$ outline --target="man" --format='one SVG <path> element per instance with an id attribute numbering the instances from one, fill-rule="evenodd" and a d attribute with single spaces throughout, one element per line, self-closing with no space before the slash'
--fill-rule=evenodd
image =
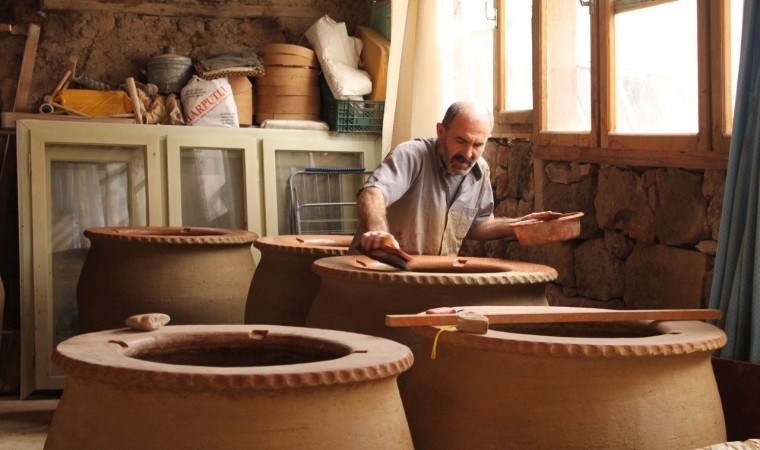
<path id="1" fill-rule="evenodd" d="M 383 256 L 382 247 L 388 242 L 410 254 L 441 255 L 457 255 L 464 239 L 487 240 L 502 238 L 514 234 L 510 224 L 521 220 L 546 218 L 551 212 L 534 213 L 515 219 L 493 217 L 494 202 L 487 162 L 480 157 L 493 128 L 493 117 L 486 107 L 470 102 L 456 102 L 449 107 L 441 123 L 437 124 L 437 138 L 420 139 L 404 142 L 393 149 L 376 169 L 362 188 L 357 196 L 358 228 L 352 244 L 352 251 L 362 248 L 367 252 Z"/>

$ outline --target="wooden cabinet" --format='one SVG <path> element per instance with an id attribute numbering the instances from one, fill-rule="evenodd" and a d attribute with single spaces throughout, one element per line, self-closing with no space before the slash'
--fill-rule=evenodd
<path id="1" fill-rule="evenodd" d="M 22 120 L 17 125 L 22 358 L 21 365 L 21 396 L 25 397 L 37 390 L 64 388 L 64 376 L 49 361 L 56 344 L 77 333 L 76 283 L 90 243 L 81 232 L 91 226 L 199 226 L 251 230 L 262 236 L 282 234 L 279 230 L 288 230 L 281 222 L 288 207 L 284 179 L 289 174 L 321 160 L 373 168 L 380 160 L 380 138 L 373 135 L 356 135 L 317 131 L 161 126 Z"/>

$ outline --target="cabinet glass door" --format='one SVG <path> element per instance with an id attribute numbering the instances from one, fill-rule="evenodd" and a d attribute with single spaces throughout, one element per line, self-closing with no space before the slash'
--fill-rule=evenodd
<path id="1" fill-rule="evenodd" d="M 262 225 L 258 188 L 259 180 L 256 150 L 257 140 L 245 137 L 233 130 L 224 129 L 224 132 L 212 132 L 208 130 L 190 129 L 180 135 L 169 135 L 167 139 L 167 168 L 169 224 L 173 226 L 189 226 L 247 230 L 261 233 Z"/>
<path id="2" fill-rule="evenodd" d="M 378 163 L 379 141 L 366 136 L 334 135 L 313 139 L 285 139 L 279 138 L 265 139 L 263 143 L 263 155 L 266 226 L 267 235 L 310 234 L 351 234 L 355 226 L 355 209 L 343 203 L 355 202 L 355 195 L 363 181 L 363 175 L 331 176 L 329 171 L 305 174 L 301 172 L 308 168 L 329 169 L 360 169 L 373 170 Z"/>
<path id="3" fill-rule="evenodd" d="M 22 380 L 22 397 L 40 389 L 58 389 L 63 387 L 64 375 L 49 361 L 56 344 L 79 333 L 76 297 L 76 286 L 90 243 L 83 233 L 88 227 L 119 226 L 140 226 L 161 223 L 160 179 L 151 177 L 152 172 L 160 173 L 158 139 L 151 136 L 137 136 L 113 125 L 106 126 L 114 130 L 106 135 L 95 137 L 90 129 L 77 130 L 81 125 L 44 122 L 24 121 L 19 124 L 18 147 L 19 203 L 21 227 Z"/>

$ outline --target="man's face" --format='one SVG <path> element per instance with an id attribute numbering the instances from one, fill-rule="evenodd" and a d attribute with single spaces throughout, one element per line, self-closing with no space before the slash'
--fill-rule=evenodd
<path id="1" fill-rule="evenodd" d="M 447 130 L 441 123 L 437 123 L 438 145 L 438 152 L 445 164 L 447 172 L 452 175 L 463 175 L 468 173 L 482 153 L 490 133 L 490 124 L 485 120 L 474 120 L 466 114 L 460 114 L 455 118 Z"/>

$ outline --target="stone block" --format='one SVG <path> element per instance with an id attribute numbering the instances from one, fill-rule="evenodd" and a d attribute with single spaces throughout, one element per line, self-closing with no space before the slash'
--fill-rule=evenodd
<path id="1" fill-rule="evenodd" d="M 622 170 L 615 167 L 602 167 L 599 173 L 597 194 L 594 201 L 598 226 L 604 229 L 620 230 L 632 238 L 645 243 L 655 243 L 654 222 L 654 213 L 650 200 L 650 193 L 642 181 L 642 177 L 632 171 Z"/>
<path id="2" fill-rule="evenodd" d="M 704 283 L 709 267 L 708 256 L 698 251 L 688 250 L 662 245 L 637 245 L 625 263 L 625 283 L 626 287 L 624 299 L 626 306 L 632 309 L 671 309 L 676 308 L 687 309 L 704 307 Z"/>
<path id="3" fill-rule="evenodd" d="M 657 200 L 655 208 L 654 230 L 659 243 L 667 245 L 677 245 L 694 244 L 700 241 L 711 237 L 711 232 L 707 218 L 707 200 L 702 193 L 702 176 L 685 170 L 669 169 L 657 169 Z"/>
<path id="4" fill-rule="evenodd" d="M 605 301 L 615 298 L 622 298 L 625 291 L 625 278 L 624 271 L 625 263 L 617 258 L 607 249 L 604 239 L 593 239 L 580 244 L 575 250 L 575 270 L 576 284 L 579 294 L 582 296 Z"/>

